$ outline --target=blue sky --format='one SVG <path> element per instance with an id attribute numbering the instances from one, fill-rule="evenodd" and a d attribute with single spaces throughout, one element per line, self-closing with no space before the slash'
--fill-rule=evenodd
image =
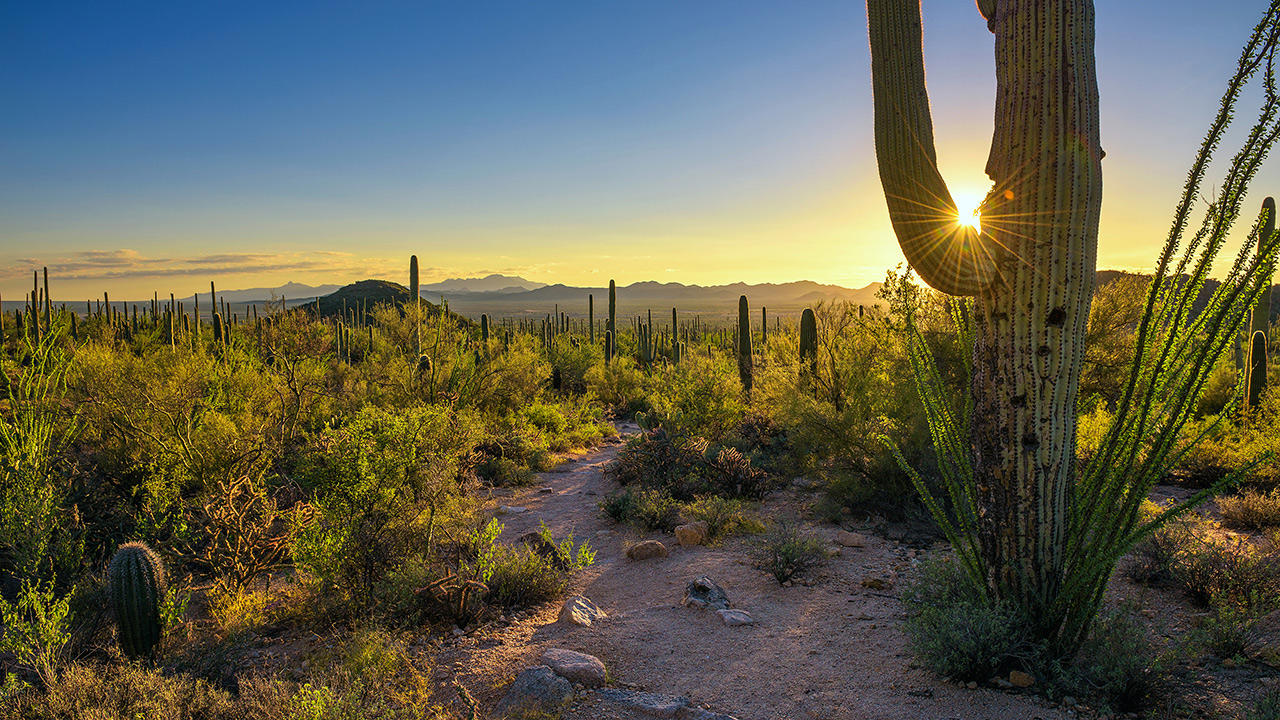
<path id="1" fill-rule="evenodd" d="M 539 3 L 5 3 L 0 16 L 0 292 L 13 299 L 29 286 L 30 267 L 48 264 L 59 300 L 98 295 L 149 297 L 152 290 L 187 294 L 215 279 L 221 288 L 350 281 L 372 276 L 401 280 L 409 253 L 420 255 L 426 281 L 500 271 L 546 282 L 595 285 L 651 279 L 704 284 L 811 279 L 860 287 L 902 260 L 888 224 L 871 145 L 871 101 L 864 7 L 856 2 L 683 2 Z M 1207 11 L 1189 2 L 1100 3 L 1097 13 L 1105 187 L 1100 266 L 1133 268 L 1148 266 L 1160 247 L 1180 186 L 1242 44 L 1266 3 L 1232 0 Z M 969 1 L 924 0 L 926 56 L 941 168 L 958 195 L 982 192 L 994 92 L 990 35 Z M 1280 177 L 1268 167 L 1257 201 Z"/>

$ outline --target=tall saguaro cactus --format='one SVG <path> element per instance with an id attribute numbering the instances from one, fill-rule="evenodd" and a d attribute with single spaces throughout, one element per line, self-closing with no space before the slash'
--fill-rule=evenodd
<path id="1" fill-rule="evenodd" d="M 1245 394 L 1246 408 L 1254 411 L 1260 406 L 1262 393 L 1266 389 L 1267 379 L 1267 364 L 1268 346 L 1266 333 L 1258 330 L 1252 334 L 1251 339 L 1248 362 L 1249 363 Z"/>
<path id="2" fill-rule="evenodd" d="M 418 260 L 416 255 L 411 255 L 410 264 L 410 289 L 413 306 L 413 315 L 415 326 L 414 336 L 415 350 L 415 356 L 421 357 L 422 353 L 421 334 L 421 324 L 420 307 L 421 309 Z"/>
<path id="3" fill-rule="evenodd" d="M 741 295 L 739 302 L 738 333 L 737 360 L 741 384 L 747 393 L 751 392 L 753 384 L 752 336 L 750 322 L 748 301 L 746 295 Z"/>
<path id="4" fill-rule="evenodd" d="M 1271 290 L 1274 268 L 1266 268 L 1259 278 L 1263 288 L 1262 293 L 1251 314 L 1249 329 L 1250 339 L 1258 332 L 1262 332 L 1264 336 L 1268 334 L 1270 326 Z M 1258 240 L 1260 251 L 1262 246 L 1275 230 L 1275 222 L 1276 206 L 1273 197 L 1266 197 L 1261 207 L 1266 218 Z"/>
<path id="5" fill-rule="evenodd" d="M 924 281 L 946 294 L 975 297 L 970 453 L 980 547 L 989 590 L 999 599 L 1014 603 L 1051 636 L 1055 620 L 1044 613 L 1057 601 L 1066 568 L 1066 542 L 1075 449 L 1075 408 L 1086 324 L 1094 283 L 1102 182 L 1092 0 L 979 0 L 978 6 L 995 36 L 996 105 L 993 137 L 986 171 L 994 185 L 983 204 L 981 232 L 958 222 L 956 206 L 937 168 L 924 71 L 919 0 L 867 0 L 875 107 L 875 148 L 891 221 L 905 256 Z"/>

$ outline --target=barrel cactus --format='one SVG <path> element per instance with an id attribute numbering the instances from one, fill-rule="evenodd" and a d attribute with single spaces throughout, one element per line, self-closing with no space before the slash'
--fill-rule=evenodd
<path id="1" fill-rule="evenodd" d="M 161 639 L 162 631 L 160 608 L 165 595 L 166 581 L 164 568 L 159 556 L 143 542 L 132 542 L 119 546 L 108 567 L 108 589 L 111 606 L 117 623 L 119 644 L 125 654 L 135 658 L 149 655 Z"/>

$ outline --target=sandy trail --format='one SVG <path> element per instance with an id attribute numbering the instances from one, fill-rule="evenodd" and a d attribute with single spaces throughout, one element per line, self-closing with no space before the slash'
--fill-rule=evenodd
<path id="1" fill-rule="evenodd" d="M 889 580 L 909 570 L 915 550 L 870 534 L 865 548 L 845 548 L 822 569 L 807 575 L 810 584 L 782 587 L 747 562 L 745 539 L 732 539 L 717 547 L 681 547 L 669 533 L 642 533 L 613 523 L 598 509 L 598 502 L 619 486 L 602 472 L 621 446 L 615 442 L 585 453 L 551 472 L 540 474 L 536 486 L 496 495 L 493 505 L 522 506 L 526 511 L 499 516 L 507 543 L 545 522 L 557 539 L 571 532 L 597 550 L 596 563 L 577 576 L 570 592 L 587 596 L 610 616 L 589 629 L 556 622 L 559 604 L 536 609 L 511 624 L 485 628 L 447 645 L 439 659 L 489 707 L 500 697 L 507 682 L 522 669 L 537 662 L 544 649 L 556 647 L 589 653 L 603 659 L 615 685 L 689 697 L 692 703 L 746 720 L 899 720 L 905 718 L 981 720 L 1027 719 L 1062 720 L 1072 716 L 1036 696 L 981 688 L 971 691 L 909 666 L 897 589 L 867 590 L 861 583 L 866 578 Z M 680 606 L 686 581 L 707 574 L 726 590 L 734 607 L 748 611 L 757 621 L 753 626 L 727 627 L 715 613 Z M 564 716 L 570 720 L 650 718 L 585 692 Z M 815 497 L 807 491 L 786 490 L 771 497 L 762 508 L 767 516 L 794 516 L 797 508 Z M 659 539 L 672 551 L 669 557 L 636 562 L 625 559 L 625 547 L 641 539 Z M 820 525 L 815 531 L 831 539 L 837 528 Z M 638 431 L 634 425 L 619 425 L 624 435 Z"/>

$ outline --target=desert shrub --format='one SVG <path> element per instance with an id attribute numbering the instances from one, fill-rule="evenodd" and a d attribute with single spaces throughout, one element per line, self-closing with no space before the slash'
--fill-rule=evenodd
<path id="1" fill-rule="evenodd" d="M 902 598 L 909 612 L 904 627 L 908 636 L 910 649 L 923 666 L 940 675 L 971 681 L 983 682 L 1012 668 L 1026 666 L 1037 650 L 1027 641 L 1028 634 L 1024 624 L 1012 609 L 1002 604 L 989 602 L 952 558 L 929 559 L 920 564 L 914 578 L 904 587 Z"/>
<path id="2" fill-rule="evenodd" d="M 4 630 L 0 642 L 0 650 L 12 652 L 21 666 L 34 673 L 46 687 L 55 680 L 57 671 L 63 660 L 64 650 L 71 640 L 68 596 L 56 597 L 51 584 L 41 585 L 29 579 L 23 584 L 15 603 L 10 603 L 0 595 L 0 617 Z"/>
<path id="3" fill-rule="evenodd" d="M 548 359 L 552 367 L 559 370 L 561 382 L 560 387 L 561 392 L 581 394 L 588 390 L 588 376 L 594 366 L 603 365 L 604 355 L 602 346 L 563 336 L 558 336 L 548 349 Z"/>
<path id="4" fill-rule="evenodd" d="M 1210 653 L 1219 658 L 1226 659 L 1242 656 L 1246 648 L 1254 638 L 1254 628 L 1257 618 L 1256 613 L 1236 606 L 1217 606 L 1209 615 L 1201 619 L 1196 628 L 1195 639 Z"/>
<path id="5" fill-rule="evenodd" d="M 1244 539 L 1220 540 L 1213 538 L 1203 538 L 1187 547 L 1178 557 L 1174 569 L 1175 577 L 1190 598 L 1203 606 L 1231 605 L 1236 606 L 1255 607 L 1274 598 L 1280 590 L 1280 568 L 1274 558 L 1260 553 Z"/>
<path id="6" fill-rule="evenodd" d="M 1071 669 L 1071 674 L 1058 680 L 1066 680 L 1065 690 L 1083 696 L 1097 698 L 1108 712 L 1124 713 L 1140 711 L 1148 706 L 1160 694 L 1162 679 L 1155 653 L 1136 606 L 1125 604 L 1113 610 L 1103 612 L 1096 619 Z"/>
<path id="7" fill-rule="evenodd" d="M 229 638 L 237 638 L 249 631 L 265 625 L 270 621 L 267 609 L 271 598 L 265 592 L 229 584 L 217 583 L 209 592 L 207 596 L 209 614 L 217 624 L 223 636 Z"/>
<path id="8" fill-rule="evenodd" d="M 589 394 L 607 405 L 620 414 L 627 415 L 651 410 L 652 406 L 649 399 L 649 376 L 637 367 L 633 359 L 626 357 L 617 356 L 608 364 L 601 363 L 593 366 L 585 373 L 585 381 Z"/>
<path id="9" fill-rule="evenodd" d="M 428 551 L 440 510 L 449 508 L 449 498 L 460 491 L 458 480 L 464 457 L 474 445 L 475 429 L 466 416 L 435 405 L 395 415 L 369 406 L 359 412 L 346 426 L 325 430 L 301 462 L 297 476 L 305 489 L 311 490 L 318 517 L 300 530 L 293 550 L 297 562 L 328 582 L 334 583 L 362 605 L 372 603 L 374 587 L 393 569 L 412 555 Z"/>
<path id="10" fill-rule="evenodd" d="M 67 667 L 43 692 L 29 691 L 13 703 L 12 716 L 26 720 L 152 720 L 230 720 L 236 716 L 234 702 L 228 693 L 203 681 L 183 675 L 167 676 L 158 670 L 133 664 L 113 665 L 75 663 Z"/>
<path id="11" fill-rule="evenodd" d="M 1280 489 L 1275 489 L 1269 492 L 1263 492 L 1250 488 L 1246 488 L 1233 496 L 1220 497 L 1217 502 L 1222 516 L 1222 523 L 1227 526 L 1240 529 L 1261 529 L 1280 526 Z"/>
<path id="12" fill-rule="evenodd" d="M 767 474 L 752 465 L 749 459 L 733 447 L 715 446 L 703 438 L 689 435 L 680 429 L 670 429 L 665 418 L 641 414 L 637 416 L 645 431 L 630 439 L 610 467 L 622 485 L 637 483 L 664 490 L 675 498 L 688 501 L 698 494 L 711 493 L 734 497 L 761 497 L 772 488 Z M 677 428 L 681 424 L 677 421 L 669 425 Z"/>
<path id="13" fill-rule="evenodd" d="M 707 523 L 710 539 L 715 541 L 734 534 L 761 532 L 764 528 L 763 524 L 750 514 L 745 503 L 739 499 L 726 498 L 716 495 L 700 495 L 682 508 L 681 513 L 689 521 L 702 521 Z"/>
<path id="14" fill-rule="evenodd" d="M 486 585 L 485 603 L 509 609 L 518 609 L 555 599 L 563 592 L 572 574 L 594 562 L 594 553 L 585 541 L 575 547 L 572 535 L 557 544 L 545 524 L 539 531 L 540 546 L 551 550 L 539 553 L 538 548 L 523 544 L 513 547 L 496 542 L 504 527 L 495 520 L 491 520 L 488 524 L 474 532 L 468 542 L 469 561 L 464 562 L 465 574 Z"/>
<path id="15" fill-rule="evenodd" d="M 742 390 L 735 360 L 726 355 L 718 354 L 710 358 L 698 353 L 690 353 L 679 365 L 660 366 L 652 372 L 654 379 L 650 386 L 649 402 L 653 413 L 662 418 L 665 426 L 674 434 L 700 437 L 716 443 L 745 418 L 747 408 L 742 399 Z"/>
<path id="16" fill-rule="evenodd" d="M 797 575 L 824 563 L 827 557 L 825 543 L 818 537 L 803 530 L 798 523 L 787 521 L 778 521 L 764 531 L 751 547 L 750 554 L 754 567 L 770 573 L 780 585 Z"/>
<path id="17" fill-rule="evenodd" d="M 617 522 L 631 524 L 644 529 L 669 531 L 681 523 L 681 504 L 664 490 L 659 488 L 637 486 L 623 489 L 606 497 L 600 504 L 604 513 Z"/>
<path id="18" fill-rule="evenodd" d="M 1280 690 L 1273 689 L 1266 692 L 1246 713 L 1246 720 L 1280 720 Z"/>

